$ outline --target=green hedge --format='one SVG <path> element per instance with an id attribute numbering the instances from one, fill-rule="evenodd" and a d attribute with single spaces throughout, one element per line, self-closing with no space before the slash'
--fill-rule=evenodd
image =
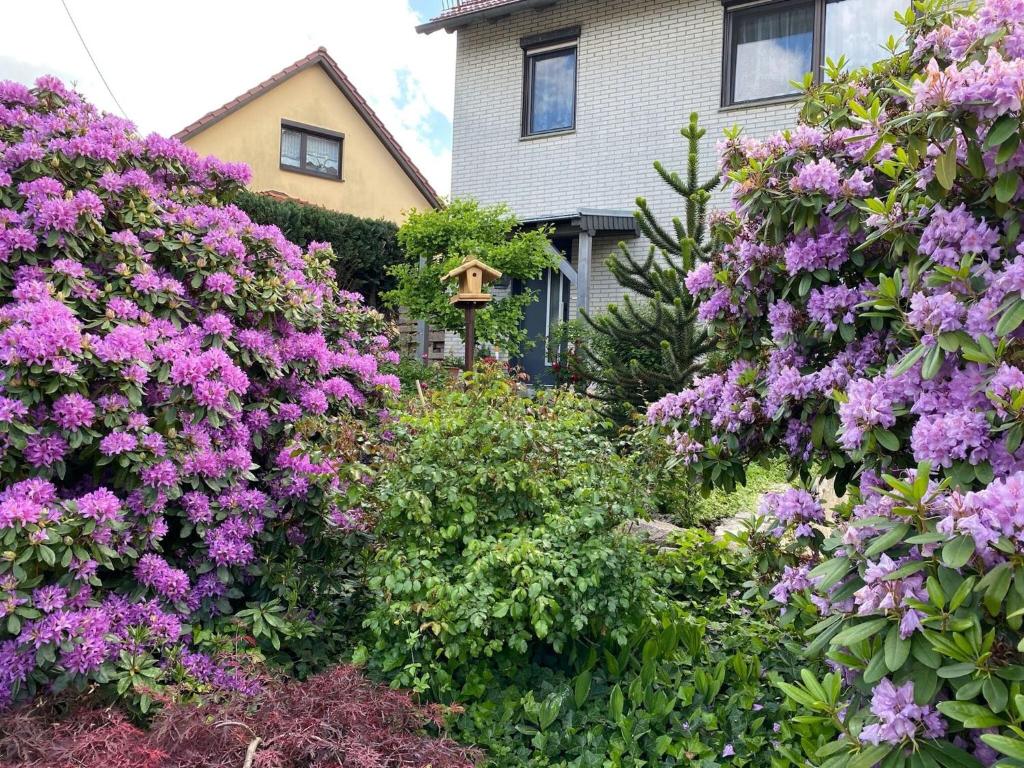
<path id="1" fill-rule="evenodd" d="M 313 205 L 289 200 L 277 200 L 266 195 L 244 191 L 235 198 L 234 203 L 260 224 L 277 225 L 288 240 L 304 246 L 313 241 L 331 242 L 336 259 L 334 263 L 339 284 L 342 288 L 362 293 L 368 304 L 376 306 L 378 295 L 394 287 L 394 278 L 388 274 L 388 267 L 402 260 L 402 252 L 396 240 L 397 225 L 387 220 L 363 218 Z"/>

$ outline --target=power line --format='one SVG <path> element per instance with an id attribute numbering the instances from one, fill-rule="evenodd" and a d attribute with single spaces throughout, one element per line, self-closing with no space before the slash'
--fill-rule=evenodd
<path id="1" fill-rule="evenodd" d="M 100 69 L 71 13 L 65 0 L 60 0 L 63 7 L 84 49 L 93 65 L 95 70 L 106 88 L 109 94 L 125 118 L 128 118 L 126 111 L 120 103 Z"/>

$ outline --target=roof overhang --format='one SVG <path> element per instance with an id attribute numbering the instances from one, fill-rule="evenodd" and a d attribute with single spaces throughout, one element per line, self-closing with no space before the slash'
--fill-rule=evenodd
<path id="1" fill-rule="evenodd" d="M 320 47 L 316 51 L 301 59 L 219 108 L 208 113 L 175 134 L 174 138 L 184 142 L 215 124 L 299 73 L 314 67 L 320 67 L 350 103 L 420 192 L 434 208 L 440 208 L 444 205 L 440 197 L 367 102 L 324 48 Z"/>
<path id="2" fill-rule="evenodd" d="M 640 236 L 640 231 L 634 213 L 629 210 L 582 208 L 577 211 L 565 213 L 531 217 L 520 219 L 523 226 L 536 226 L 551 225 L 561 232 L 584 232 L 591 235 L 608 234 L 618 234 Z"/>
<path id="3" fill-rule="evenodd" d="M 515 0 L 495 6 L 485 7 L 464 13 L 444 15 L 438 17 L 416 27 L 417 32 L 423 34 L 429 34 L 442 29 L 450 33 L 479 22 L 487 20 L 492 21 L 508 16 L 515 12 L 531 9 L 539 10 L 553 6 L 558 0 Z"/>

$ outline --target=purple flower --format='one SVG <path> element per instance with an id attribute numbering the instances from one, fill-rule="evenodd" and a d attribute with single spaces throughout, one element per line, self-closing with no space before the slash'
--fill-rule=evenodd
<path id="1" fill-rule="evenodd" d="M 80 514 L 85 518 L 94 520 L 99 523 L 107 523 L 119 518 L 121 514 L 121 503 L 117 496 L 105 488 L 101 488 L 78 498 L 77 503 Z"/>
<path id="2" fill-rule="evenodd" d="M 60 397 L 54 402 L 53 411 L 54 420 L 65 430 L 71 431 L 89 427 L 95 418 L 95 407 L 89 399 L 79 394 L 68 394 Z"/>
<path id="3" fill-rule="evenodd" d="M 35 434 L 28 437 L 24 455 L 27 461 L 37 467 L 48 467 L 62 460 L 69 449 L 67 442 L 58 434 L 45 435 Z"/>
<path id="4" fill-rule="evenodd" d="M 941 738 L 945 733 L 945 723 L 941 716 L 930 707 L 917 706 L 914 702 L 914 685 L 911 680 L 897 688 L 885 677 L 875 685 L 871 703 L 871 711 L 878 720 L 865 726 L 859 735 L 863 742 L 876 745 L 884 743 L 898 745 L 917 736 L 930 739 Z"/>
<path id="5" fill-rule="evenodd" d="M 180 600 L 185 597 L 190 587 L 188 576 L 182 570 L 172 567 L 164 560 L 156 554 L 146 554 L 140 558 L 135 570 L 135 577 L 141 583 L 152 588 L 159 594 L 169 600 Z"/>
<path id="6" fill-rule="evenodd" d="M 130 433 L 114 431 L 103 438 L 100 443 L 100 451 L 106 455 L 116 455 L 135 450 L 137 446 L 137 438 Z"/>
<path id="7" fill-rule="evenodd" d="M 808 193 L 821 192 L 831 197 L 838 196 L 841 186 L 841 177 L 838 167 L 830 160 L 826 158 L 819 161 L 812 161 L 802 166 L 790 182 L 790 187 L 793 191 Z"/>
<path id="8" fill-rule="evenodd" d="M 204 284 L 207 291 L 224 294 L 234 294 L 236 291 L 236 282 L 232 276 L 224 272 L 219 272 L 208 275 L 205 279 Z"/>

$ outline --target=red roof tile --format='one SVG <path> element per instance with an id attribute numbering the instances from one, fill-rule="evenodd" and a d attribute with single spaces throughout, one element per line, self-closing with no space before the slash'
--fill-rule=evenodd
<path id="1" fill-rule="evenodd" d="M 504 5 L 513 4 L 519 0 L 458 0 L 454 5 L 437 16 L 433 21 L 452 18 Z"/>
<path id="2" fill-rule="evenodd" d="M 321 66 L 370 127 L 421 192 L 434 207 L 441 207 L 442 203 L 437 193 L 379 118 L 323 46 L 315 51 L 290 65 L 234 99 L 201 117 L 174 135 L 178 139 L 184 141 L 199 133 L 298 73 L 313 66 Z M 475 0 L 481 2 L 489 0 Z"/>
<path id="3" fill-rule="evenodd" d="M 508 14 L 514 10 L 524 10 L 528 8 L 545 8 L 555 4 L 558 0 L 457 0 L 452 6 L 433 19 L 417 26 L 417 32 L 428 34 L 443 28 L 450 32 L 482 19 L 495 19 Z"/>

